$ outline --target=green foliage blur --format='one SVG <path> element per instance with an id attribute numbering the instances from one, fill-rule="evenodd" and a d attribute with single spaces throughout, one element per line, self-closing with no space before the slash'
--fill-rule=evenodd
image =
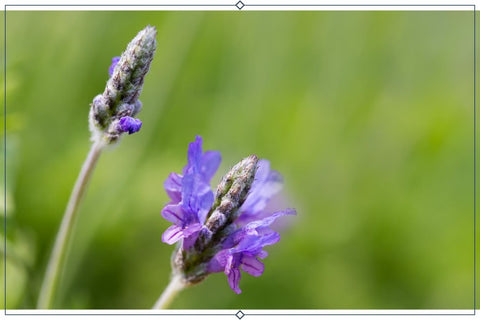
<path id="1" fill-rule="evenodd" d="M 214 274 L 198 285 L 184 290 L 174 302 L 172 309 L 380 309 L 387 308 L 464 309 L 473 308 L 473 12 L 384 11 L 332 12 L 129 12 L 7 11 L 7 130 L 7 211 L 7 282 L 7 308 L 34 308 L 46 264 L 68 197 L 90 145 L 87 117 L 92 98 L 103 91 L 112 57 L 119 55 L 136 33 L 148 24 L 158 27 L 158 49 L 140 99 L 145 106 L 139 116 L 144 126 L 139 133 L 124 137 L 119 145 L 102 155 L 80 210 L 55 308 L 150 309 L 169 281 L 171 247 L 161 242 L 161 234 L 170 225 L 159 214 L 167 199 L 162 183 L 171 171 L 180 172 L 186 161 L 187 144 L 198 134 L 204 137 L 204 150 L 220 150 L 224 158 L 214 183 L 235 163 L 252 153 L 267 159 L 285 178 L 285 202 L 299 213 L 283 231 L 280 243 L 269 248 L 264 275 L 256 279 L 244 273 L 240 283 L 243 293 L 238 296 L 229 288 L 225 274 Z"/>

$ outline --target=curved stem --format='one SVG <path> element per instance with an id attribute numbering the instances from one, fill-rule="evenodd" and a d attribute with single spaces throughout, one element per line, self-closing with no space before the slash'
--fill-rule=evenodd
<path id="1" fill-rule="evenodd" d="M 57 288 L 60 273 L 60 269 L 64 262 L 67 247 L 80 201 L 81 201 L 96 164 L 103 148 L 103 144 L 99 142 L 94 142 L 86 159 L 82 167 L 71 194 L 59 229 L 46 271 L 43 281 L 37 305 L 37 309 L 47 309 L 52 307 L 54 295 Z"/>
<path id="2" fill-rule="evenodd" d="M 168 285 L 164 291 L 156 302 L 152 309 L 166 309 L 170 304 L 176 296 L 185 286 L 180 275 L 174 275 L 171 279 L 170 283 Z"/>

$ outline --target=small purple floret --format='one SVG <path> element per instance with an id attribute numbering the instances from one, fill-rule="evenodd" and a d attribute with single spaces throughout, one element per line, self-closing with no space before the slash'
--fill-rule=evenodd
<path id="1" fill-rule="evenodd" d="M 257 259 L 264 259 L 268 254 L 263 247 L 277 243 L 280 239 L 280 235 L 268 227 L 279 217 L 286 215 L 294 215 L 297 213 L 292 209 L 288 209 L 274 213 L 266 218 L 259 220 L 253 221 L 231 233 L 228 238 L 224 241 L 224 249 L 217 253 L 214 258 L 210 261 L 209 268 L 209 272 L 219 272 L 223 271 L 227 275 L 229 284 L 232 290 L 237 294 L 241 293 L 239 286 L 240 276 L 241 278 L 240 268 L 251 275 L 257 277 L 261 275 L 264 270 L 264 266 L 262 262 Z"/>
<path id="2" fill-rule="evenodd" d="M 118 57 L 114 57 L 112 58 L 112 62 L 109 68 L 109 76 L 113 76 L 112 75 L 116 66 L 120 60 L 120 59 L 119 55 Z"/>
<path id="3" fill-rule="evenodd" d="M 142 121 L 138 119 L 127 116 L 120 118 L 119 125 L 119 127 L 120 131 L 127 132 L 130 134 L 132 134 L 139 131 L 142 125 Z"/>

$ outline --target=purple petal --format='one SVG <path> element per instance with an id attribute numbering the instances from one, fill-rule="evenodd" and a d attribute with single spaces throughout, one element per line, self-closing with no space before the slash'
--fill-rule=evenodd
<path id="1" fill-rule="evenodd" d="M 132 134 L 139 131 L 142 125 L 142 121 L 128 116 L 125 116 L 120 119 L 118 128 L 123 132 L 127 132 L 130 134 Z"/>
<path id="2" fill-rule="evenodd" d="M 182 205 L 185 211 L 193 213 L 197 216 L 199 221 L 204 222 L 206 216 L 214 200 L 214 196 L 209 184 L 205 183 L 198 174 L 188 174 L 183 177 L 182 186 Z"/>
<path id="3" fill-rule="evenodd" d="M 289 215 L 296 215 L 296 211 L 293 209 L 285 209 L 287 210 L 279 211 L 274 213 L 270 216 L 263 219 L 250 222 L 244 226 L 244 228 L 248 233 L 248 231 L 263 227 L 266 227 L 273 223 L 277 218 L 282 216 Z"/>
<path id="4" fill-rule="evenodd" d="M 256 216 L 258 216 L 265 207 L 272 197 L 280 191 L 283 185 L 283 178 L 276 170 L 270 170 L 270 165 L 269 160 L 261 159 L 258 163 L 254 182 L 247 198 L 241 208 L 240 207 L 241 214 L 237 222 L 242 224 L 247 222 Z"/>
<path id="5" fill-rule="evenodd" d="M 173 225 L 168 228 L 162 235 L 162 241 L 168 244 L 172 244 L 180 240 L 180 239 L 189 237 L 193 234 L 199 231 L 202 227 L 202 225 L 198 223 L 187 226 L 186 228 L 182 228 L 181 226 Z"/>
<path id="6" fill-rule="evenodd" d="M 241 292 L 240 288 L 239 287 L 239 282 L 241 277 L 241 273 L 238 267 L 239 266 L 235 266 L 236 262 L 233 256 L 229 255 L 227 259 L 227 264 L 225 267 L 225 273 L 227 276 L 229 284 L 231 288 L 235 293 L 240 294 Z"/>
<path id="7" fill-rule="evenodd" d="M 188 166 L 187 164 L 188 169 L 192 170 L 196 173 L 200 171 L 202 154 L 202 137 L 197 135 L 195 141 L 190 143 L 188 149 L 187 158 L 188 156 Z M 185 171 L 184 174 L 186 173 Z"/>
<path id="8" fill-rule="evenodd" d="M 208 272 L 211 273 L 221 272 L 225 270 L 225 267 L 227 263 L 227 259 L 229 255 L 228 250 L 222 250 L 216 254 L 210 261 L 208 267 Z"/>
<path id="9" fill-rule="evenodd" d="M 279 217 L 286 215 L 292 215 L 296 214 L 295 210 L 291 209 L 277 212 L 268 217 L 261 220 L 253 221 L 242 227 L 236 230 L 232 233 L 224 240 L 223 245 L 224 249 L 232 248 L 233 252 L 248 252 L 251 254 L 258 254 L 264 246 L 273 244 L 279 241 L 280 237 L 279 234 L 270 229 L 268 226 L 272 223 Z"/>
<path id="10" fill-rule="evenodd" d="M 257 277 L 261 275 L 263 275 L 262 274 L 264 270 L 264 264 L 258 260 L 255 256 L 243 255 L 241 261 L 241 266 L 242 270 L 248 273 L 253 276 Z"/>
<path id="11" fill-rule="evenodd" d="M 185 236 L 183 242 L 183 249 L 186 250 L 187 250 L 193 246 L 198 237 L 200 231 L 203 227 L 200 223 L 196 223 L 194 224 L 189 226 L 189 232 L 188 236 Z"/>
<path id="12" fill-rule="evenodd" d="M 201 161 L 200 172 L 201 172 L 203 177 L 206 181 L 210 181 L 219 167 L 221 160 L 221 156 L 219 152 L 215 151 L 206 151 L 202 157 Z"/>
<path id="13" fill-rule="evenodd" d="M 195 233 L 196 233 L 201 230 L 202 226 L 202 224 L 198 223 L 194 223 L 189 225 L 183 230 L 184 236 L 185 237 L 189 237 Z"/>
<path id="14" fill-rule="evenodd" d="M 171 225 L 162 235 L 162 240 L 163 242 L 171 245 L 179 240 L 184 237 L 183 233 L 182 228 L 176 225 Z"/>
<path id="15" fill-rule="evenodd" d="M 260 253 L 257 254 L 257 257 L 261 259 L 263 259 L 267 257 L 268 256 L 268 252 L 264 250 L 261 250 Z"/>
<path id="16" fill-rule="evenodd" d="M 174 203 L 179 203 L 181 200 L 182 176 L 176 173 L 172 172 L 165 181 L 164 183 L 164 187 L 167 193 L 171 199 L 173 204 Z"/>
<path id="17" fill-rule="evenodd" d="M 241 277 L 241 273 L 239 269 L 232 269 L 228 274 L 227 276 L 229 284 L 231 288 L 236 294 L 240 294 L 242 292 L 240 288 L 239 287 L 239 282 Z"/>
<path id="18" fill-rule="evenodd" d="M 164 207 L 162 211 L 161 210 L 161 215 L 167 220 L 175 224 L 176 225 L 183 227 L 186 221 L 185 214 L 181 205 L 177 204 L 172 204 Z"/>
<path id="19" fill-rule="evenodd" d="M 202 143 L 203 141 L 201 136 L 196 136 L 195 141 L 189 144 L 188 153 L 188 163 L 185 167 L 183 173 L 186 174 L 190 172 L 197 173 L 201 174 L 205 181 L 209 182 L 215 173 L 218 168 L 221 161 L 221 156 L 219 152 L 215 151 L 207 151 L 204 153 L 202 153 Z"/>
<path id="20" fill-rule="evenodd" d="M 280 240 L 280 235 L 276 232 L 273 231 L 268 234 L 264 235 L 249 235 L 244 238 L 238 245 L 230 250 L 231 254 L 238 253 L 247 253 L 251 255 L 258 255 L 262 250 L 264 246 L 272 245 L 276 243 Z"/>
<path id="21" fill-rule="evenodd" d="M 109 76 L 111 77 L 113 74 L 115 68 L 119 61 L 120 61 L 120 57 L 114 57 L 113 59 L 112 57 L 112 62 L 109 68 Z"/>
<path id="22" fill-rule="evenodd" d="M 272 245 L 276 243 L 280 240 L 280 236 L 279 233 L 275 232 L 272 232 L 268 234 L 263 236 L 258 239 L 256 244 L 254 245 L 260 249 L 261 249 L 265 246 L 267 246 Z M 255 250 L 255 255 L 259 254 L 262 251 L 260 250 Z"/>

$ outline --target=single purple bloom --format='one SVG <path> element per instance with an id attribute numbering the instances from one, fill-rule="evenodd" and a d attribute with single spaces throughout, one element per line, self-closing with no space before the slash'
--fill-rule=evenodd
<path id="1" fill-rule="evenodd" d="M 120 60 L 120 59 L 119 55 L 118 57 L 114 57 L 112 58 L 112 62 L 109 68 L 109 76 L 111 77 L 113 74 L 114 70 L 116 66 Z"/>
<path id="2" fill-rule="evenodd" d="M 206 216 L 212 205 L 214 200 L 214 195 L 210 186 L 210 181 L 219 166 L 221 159 L 220 153 L 215 151 L 210 151 L 202 152 L 202 138 L 196 135 L 196 140 L 189 144 L 188 153 L 188 163 L 183 169 L 183 175 L 175 173 L 171 173 L 164 184 L 166 190 L 172 201 L 161 211 L 163 218 L 175 224 L 166 230 L 162 236 L 162 241 L 167 243 L 172 244 L 182 239 L 189 238 L 183 243 L 184 247 L 188 247 L 193 242 L 205 221 Z"/>
<path id="3" fill-rule="evenodd" d="M 211 273 L 224 271 L 227 276 L 229 284 L 233 291 L 238 294 L 242 292 L 239 287 L 239 282 L 241 277 L 240 268 L 251 275 L 257 277 L 261 275 L 264 270 L 264 266 L 262 262 L 258 260 L 264 258 L 269 254 L 262 249 L 266 246 L 276 244 L 280 239 L 280 235 L 268 227 L 279 217 L 286 215 L 294 215 L 297 213 L 292 208 L 286 210 L 277 212 L 266 218 L 251 222 L 233 232 L 225 241 L 223 245 L 225 249 L 221 250 L 210 262 L 208 269 Z"/>
<path id="4" fill-rule="evenodd" d="M 127 132 L 130 134 L 132 134 L 139 131 L 142 125 L 142 121 L 138 119 L 127 116 L 120 118 L 120 120 L 118 126 L 119 130 L 123 132 Z"/>
<path id="5" fill-rule="evenodd" d="M 187 156 L 188 163 L 183 169 L 182 174 L 171 173 L 164 183 L 165 190 L 171 199 L 170 204 L 179 203 L 182 198 L 183 175 L 195 173 L 200 175 L 200 180 L 210 185 L 210 181 L 221 163 L 221 154 L 217 151 L 207 151 L 202 154 L 202 138 L 197 135 L 195 141 L 189 144 Z"/>

